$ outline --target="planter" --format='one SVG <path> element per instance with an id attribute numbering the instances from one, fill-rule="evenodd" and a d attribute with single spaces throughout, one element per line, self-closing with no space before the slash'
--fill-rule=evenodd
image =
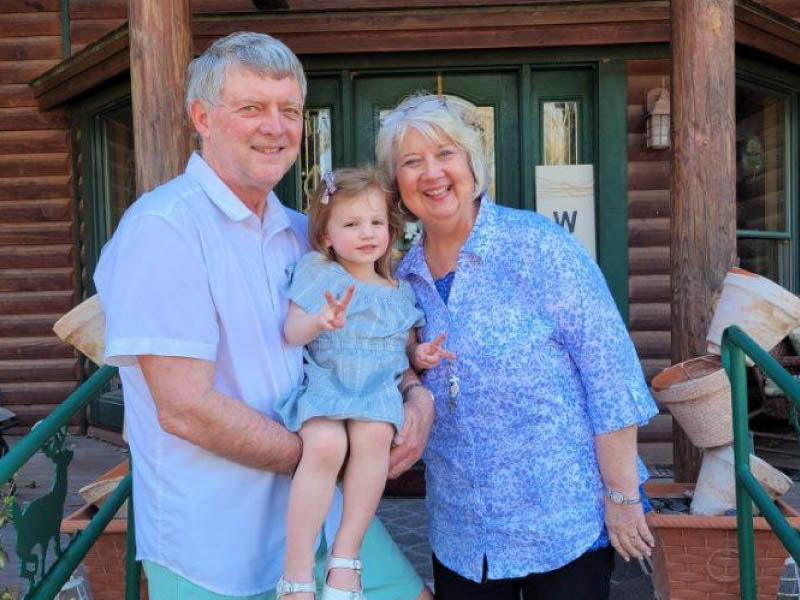
<path id="1" fill-rule="evenodd" d="M 740 600 L 737 532 L 735 516 L 673 515 L 650 513 L 646 519 L 656 539 L 656 546 L 653 553 L 653 585 L 660 600 Z M 788 553 L 762 517 L 754 517 L 754 524 L 757 600 L 775 600 Z M 682 497 L 684 491 L 693 489 L 693 484 L 648 483 L 644 484 L 648 496 L 656 498 Z M 793 527 L 800 527 L 800 514 L 783 502 L 777 503 Z"/>
<path id="2" fill-rule="evenodd" d="M 719 355 L 722 333 L 727 327 L 735 324 L 745 331 L 756 343 L 767 351 L 770 350 L 800 324 L 800 298 L 768 279 L 739 268 L 732 268 L 723 280 L 723 289 L 707 335 L 707 351 Z"/>
<path id="3" fill-rule="evenodd" d="M 105 339 L 105 316 L 98 295 L 94 295 L 69 311 L 54 324 L 53 329 L 57 336 L 63 341 L 73 346 L 99 366 L 104 365 Z"/>
<path id="4" fill-rule="evenodd" d="M 652 392 L 658 402 L 666 406 L 679 423 L 695 446 L 702 448 L 729 445 L 733 440 L 731 398 L 730 383 L 718 357 L 714 356 L 706 356 L 688 360 L 663 370 L 651 380 Z"/>
<path id="5" fill-rule="evenodd" d="M 93 600 L 122 600 L 125 596 L 125 567 L 127 519 L 113 518 L 83 559 L 86 574 L 92 589 Z M 61 533 L 73 534 L 86 528 L 90 520 L 97 510 L 94 506 L 86 505 L 63 519 L 61 526 Z M 147 584 L 142 569 L 140 600 L 148 600 Z"/>

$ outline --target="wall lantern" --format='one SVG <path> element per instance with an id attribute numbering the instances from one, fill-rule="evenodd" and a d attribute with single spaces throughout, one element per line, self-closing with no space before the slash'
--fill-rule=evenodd
<path id="1" fill-rule="evenodd" d="M 670 148 L 670 103 L 669 92 L 663 88 L 656 88 L 649 91 L 647 95 L 646 134 L 647 147 L 650 149 L 666 149 Z"/>

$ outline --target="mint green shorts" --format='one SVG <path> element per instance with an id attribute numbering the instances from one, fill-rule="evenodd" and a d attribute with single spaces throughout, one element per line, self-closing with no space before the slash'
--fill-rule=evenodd
<path id="1" fill-rule="evenodd" d="M 370 600 L 413 600 L 422 592 L 423 582 L 405 556 L 392 539 L 378 518 L 374 518 L 370 525 L 364 538 L 361 555 L 364 564 L 363 581 L 365 595 Z M 145 560 L 143 566 L 147 577 L 150 600 L 276 600 L 275 590 L 249 596 L 228 596 L 214 593 L 191 582 L 161 565 Z M 321 596 L 327 550 L 324 538 L 316 555 L 315 578 L 318 590 L 317 599 Z"/>

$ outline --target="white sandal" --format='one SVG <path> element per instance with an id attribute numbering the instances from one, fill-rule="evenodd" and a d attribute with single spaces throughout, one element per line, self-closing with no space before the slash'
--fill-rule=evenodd
<path id="1" fill-rule="evenodd" d="M 350 558 L 344 558 L 329 556 L 327 562 L 325 577 L 322 594 L 322 600 L 367 600 L 363 593 L 363 589 L 353 590 L 343 590 L 329 586 L 327 581 L 330 570 L 336 568 L 355 570 L 361 579 L 363 565 L 361 560 Z"/>
<path id="2" fill-rule="evenodd" d="M 311 593 L 314 595 L 314 599 L 316 600 L 316 584 L 314 581 L 308 582 L 290 582 L 285 580 L 283 576 L 281 576 L 276 586 L 276 600 L 278 600 L 287 594 L 300 593 Z"/>

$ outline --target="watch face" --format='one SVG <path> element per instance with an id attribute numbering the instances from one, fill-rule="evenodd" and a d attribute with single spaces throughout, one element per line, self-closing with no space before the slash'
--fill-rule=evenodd
<path id="1" fill-rule="evenodd" d="M 624 502 L 624 497 L 622 493 L 615 490 L 608 489 L 606 493 L 610 500 L 615 503 L 620 504 Z"/>

